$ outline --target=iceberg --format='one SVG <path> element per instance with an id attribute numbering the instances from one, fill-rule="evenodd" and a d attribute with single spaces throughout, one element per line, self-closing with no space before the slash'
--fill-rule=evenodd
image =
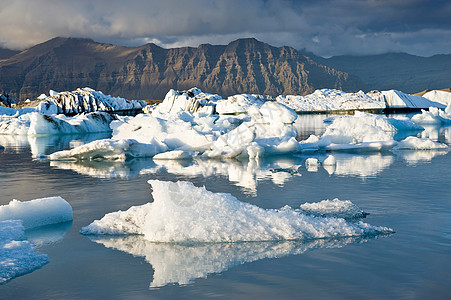
<path id="1" fill-rule="evenodd" d="M 107 214 L 100 220 L 96 220 L 80 230 L 81 234 L 108 234 L 112 235 L 129 234 L 139 234 L 149 241 L 153 242 L 182 243 L 211 243 L 260 241 L 306 240 L 345 237 L 353 237 L 370 236 L 393 233 L 391 228 L 373 226 L 360 221 L 355 223 L 349 222 L 339 218 L 325 218 L 310 216 L 291 209 L 263 209 L 251 204 L 242 202 L 229 194 L 215 193 L 208 191 L 202 187 L 195 187 L 191 182 L 167 182 L 155 180 L 150 180 L 154 202 L 132 207 L 126 211 L 120 211 Z"/>
<path id="2" fill-rule="evenodd" d="M 410 150 L 447 150 L 448 146 L 445 144 L 433 141 L 431 139 L 421 138 L 410 136 L 412 137 L 408 137 L 402 141 L 399 142 L 393 150 L 401 150 L 405 149 Z"/>
<path id="3" fill-rule="evenodd" d="M 2 220 L 0 223 L 0 285 L 5 283 L 16 277 L 30 273 L 40 268 L 49 262 L 48 256 L 44 254 L 35 253 L 35 247 L 31 242 L 24 240 L 25 237 L 24 228 L 20 220 Z"/>
<path id="4" fill-rule="evenodd" d="M 47 115 L 36 112 L 31 112 L 17 117 L 0 121 L 0 134 L 17 135 L 39 135 L 72 134 L 88 133 L 111 132 L 110 123 L 117 118 L 113 115 L 97 112 L 95 113 L 81 114 L 71 118 L 61 115 Z"/>
<path id="5" fill-rule="evenodd" d="M 203 112 L 209 114 L 215 113 L 215 101 L 222 99 L 219 95 L 213 94 L 203 93 L 200 89 L 196 88 L 192 88 L 186 91 L 178 91 L 171 89 L 166 95 L 162 103 L 156 106 L 151 112 L 166 113 L 175 113 L 183 111 L 192 112 L 192 113 L 199 112 Z"/>
<path id="6" fill-rule="evenodd" d="M 305 141 L 301 141 L 300 144 L 302 151 L 322 150 L 331 151 L 365 151 L 370 152 L 375 151 L 379 152 L 388 150 L 394 147 L 397 143 L 394 139 L 395 135 L 401 131 L 405 131 L 416 132 L 424 130 L 424 128 L 407 119 L 400 119 L 388 118 L 381 115 L 377 115 L 356 111 L 353 116 L 343 116 L 334 118 L 321 137 L 312 136 Z"/>
<path id="7" fill-rule="evenodd" d="M 67 91 L 58 93 L 52 92 L 50 97 L 46 97 L 37 105 L 36 110 L 44 114 L 75 114 L 102 111 L 113 111 L 124 110 L 141 109 L 147 105 L 147 102 L 142 100 L 129 100 L 119 97 L 115 97 L 103 94 L 101 91 L 96 91 L 89 88 L 79 88 L 71 92 Z"/>
<path id="8" fill-rule="evenodd" d="M 32 272 L 41 267 L 49 262 L 48 256 L 44 254 L 35 253 L 35 245 L 29 241 L 25 240 L 25 229 L 40 228 L 47 225 L 56 224 L 72 221 L 73 217 L 72 208 L 62 197 L 49 197 L 23 202 L 14 199 L 7 205 L 0 206 L 0 284 L 5 283 L 14 278 Z M 42 236 L 36 239 L 42 242 Z"/>
<path id="9" fill-rule="evenodd" d="M 447 124 L 451 124 L 451 102 L 446 108 L 444 111 L 439 109 L 435 107 L 431 107 L 430 106 L 428 110 L 423 110 L 422 109 L 421 114 L 419 114 L 412 116 L 411 120 L 417 124 L 424 125 L 434 125 Z"/>
<path id="10" fill-rule="evenodd" d="M 41 226 L 72 221 L 72 208 L 70 204 L 61 197 L 46 197 L 48 198 L 43 198 L 27 201 L 12 200 L 8 205 L 0 205 L 0 221 L 9 220 L 21 220 L 25 229 L 28 229 Z"/>
<path id="11" fill-rule="evenodd" d="M 368 95 L 361 91 L 354 93 L 348 93 L 334 89 L 320 89 L 322 90 L 317 90 L 313 93 L 305 96 L 295 95 L 291 95 L 285 96 L 281 95 L 276 98 L 276 101 L 289 107 L 298 112 L 321 111 L 334 111 L 357 110 L 381 110 L 385 108 L 385 103 L 380 99 L 374 99 Z"/>
<path id="12" fill-rule="evenodd" d="M 226 99 L 218 100 L 216 103 L 216 112 L 220 114 L 232 114 L 247 113 L 251 106 L 261 107 L 265 103 L 268 101 L 272 101 L 271 97 L 261 95 L 253 94 L 238 94 L 236 95 L 230 96 Z"/>
<path id="13" fill-rule="evenodd" d="M 331 217 L 342 218 L 348 220 L 354 220 L 362 218 L 365 218 L 368 214 L 355 204 L 348 200 L 343 201 L 336 198 L 332 200 L 324 200 L 319 202 L 311 203 L 305 203 L 300 206 L 300 209 L 305 213 L 323 217 Z"/>
<path id="14" fill-rule="evenodd" d="M 447 106 L 441 103 L 432 101 L 424 97 L 413 95 L 407 94 L 397 90 L 390 90 L 388 91 L 376 92 L 372 92 L 371 95 L 376 101 L 385 102 L 387 108 L 423 108 L 423 109 L 431 107 L 436 107 L 444 109 Z"/>
<path id="15" fill-rule="evenodd" d="M 133 139 L 116 140 L 108 139 L 104 139 L 100 140 L 96 140 L 91 142 L 74 148 L 70 150 L 64 150 L 53 153 L 45 157 L 51 160 L 92 160 L 101 159 L 124 160 L 128 158 L 147 157 L 151 157 L 158 153 L 164 152 L 168 149 L 167 146 L 156 139 L 152 139 L 149 143 L 140 143 Z"/>
<path id="16" fill-rule="evenodd" d="M 424 94 L 423 97 L 430 100 L 431 101 L 440 103 L 446 106 L 449 106 L 451 103 L 451 92 L 447 91 L 435 90 L 431 90 L 433 91 L 429 91 Z"/>

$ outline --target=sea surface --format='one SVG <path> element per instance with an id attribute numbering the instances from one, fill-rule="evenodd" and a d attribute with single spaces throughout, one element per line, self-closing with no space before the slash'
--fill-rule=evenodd
<path id="1" fill-rule="evenodd" d="M 105 136 L 89 135 L 32 138 L 0 136 L 0 144 L 6 148 L 0 154 L 0 205 L 8 204 L 12 199 L 29 200 L 52 196 L 61 196 L 73 206 L 74 222 L 27 231 L 27 238 L 37 245 L 37 252 L 48 254 L 50 262 L 39 269 L 0 285 L 0 299 L 197 299 L 208 298 L 231 299 L 451 299 L 451 153 L 447 151 L 409 151 L 374 153 L 336 153 L 337 166 L 306 166 L 305 160 L 311 156 L 323 161 L 329 154 L 317 153 L 267 158 L 259 161 L 217 160 L 195 160 L 154 162 L 151 158 L 119 162 L 52 162 L 34 158 Z M 145 242 L 141 237 L 92 237 L 79 234 L 81 228 L 109 213 L 152 201 L 149 179 L 190 181 L 213 192 L 230 193 L 240 200 L 265 208 L 297 207 L 306 202 L 316 202 L 327 199 L 349 200 L 370 214 L 363 221 L 372 225 L 389 227 L 395 230 L 394 234 L 374 238 L 366 237 L 350 239 L 252 243 L 196 244 L 183 245 Z M 305 115 L 299 117 L 297 124 L 302 139 L 324 131 L 323 115 Z M 451 127 L 429 127 L 424 132 L 412 134 L 451 144 Z"/>

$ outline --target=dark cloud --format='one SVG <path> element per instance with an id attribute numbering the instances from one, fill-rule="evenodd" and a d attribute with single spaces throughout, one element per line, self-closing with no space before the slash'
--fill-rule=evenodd
<path id="1" fill-rule="evenodd" d="M 450 52 L 451 30 L 451 2 L 440 0 L 431 1 L 417 0 L 328 0 L 306 1 L 272 0 L 189 0 L 164 0 L 160 1 L 134 0 L 125 1 L 111 0 L 69 0 L 65 1 L 41 0 L 0 0 L 0 45 L 12 48 L 24 48 L 57 36 L 90 37 L 97 41 L 115 43 L 125 45 L 136 45 L 148 42 L 154 42 L 164 47 L 185 46 L 196 46 L 201 43 L 224 44 L 241 37 L 255 37 L 275 46 L 287 45 L 300 49 L 304 48 L 319 55 L 327 56 L 345 54 L 372 54 L 393 51 L 401 51 L 425 56 Z"/>

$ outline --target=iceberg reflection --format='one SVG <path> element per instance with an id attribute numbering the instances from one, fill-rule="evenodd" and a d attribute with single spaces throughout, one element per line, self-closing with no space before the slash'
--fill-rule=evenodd
<path id="1" fill-rule="evenodd" d="M 305 172 L 316 172 L 323 167 L 330 175 L 341 176 L 355 176 L 362 177 L 375 176 L 392 164 L 395 158 L 394 154 L 385 154 L 377 153 L 368 155 L 358 154 L 338 153 L 333 155 L 336 161 L 334 165 L 322 164 L 329 155 L 325 154 L 315 154 L 318 164 L 313 166 L 305 163 L 309 156 L 299 155 L 287 157 L 276 157 L 257 160 L 237 160 L 233 159 L 224 161 L 211 159 L 168 160 L 134 159 L 123 162 L 102 160 L 102 161 L 89 160 L 79 161 L 51 161 L 50 166 L 61 169 L 72 170 L 80 174 L 98 178 L 125 178 L 148 174 L 166 173 L 188 177 L 198 177 L 223 176 L 233 184 L 241 188 L 245 194 L 256 195 L 258 183 L 264 180 L 270 180 L 276 185 L 283 186 L 295 176 L 301 176 Z M 303 164 L 306 168 L 300 168 Z"/>
<path id="2" fill-rule="evenodd" d="M 322 239 L 309 241 L 261 242 L 223 243 L 182 244 L 166 243 L 157 243 L 151 242 L 138 235 L 129 236 L 88 236 L 91 240 L 106 247 L 122 251 L 136 256 L 143 257 L 154 269 L 153 279 L 148 287 L 153 288 L 163 287 L 169 284 L 188 285 L 198 278 L 205 278 L 209 275 L 223 272 L 235 266 L 267 258 L 278 258 L 291 255 L 298 255 L 314 249 L 327 248 L 340 248 L 352 243 L 359 243 L 366 242 L 369 238 L 358 237 L 335 239 Z"/>

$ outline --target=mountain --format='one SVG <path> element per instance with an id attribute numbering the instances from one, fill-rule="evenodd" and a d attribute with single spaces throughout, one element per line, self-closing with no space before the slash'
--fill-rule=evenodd
<path id="1" fill-rule="evenodd" d="M 358 78 L 325 66 L 289 47 L 274 47 L 254 39 L 239 39 L 227 45 L 217 45 L 203 44 L 196 48 L 189 47 L 165 49 L 153 44 L 148 44 L 138 47 L 128 47 L 97 43 L 90 39 L 68 38 L 56 38 L 30 48 L 8 59 L 0 61 L 0 89 L 6 90 L 11 96 L 22 101 L 28 98 L 33 99 L 40 94 L 51 89 L 58 91 L 70 90 L 87 86 L 105 93 L 124 97 L 130 99 L 163 99 L 170 88 L 182 90 L 196 86 L 204 91 L 225 96 L 240 93 L 255 93 L 275 96 L 281 94 L 306 94 L 320 88 L 336 88 L 346 90 L 356 90 L 363 84 Z"/>
<path id="2" fill-rule="evenodd" d="M 7 59 L 19 53 L 20 53 L 20 51 L 12 50 L 0 47 L 0 60 Z"/>
<path id="3" fill-rule="evenodd" d="M 441 89 L 451 87 L 451 54 L 443 55 L 436 55 L 429 57 L 423 57 L 402 53 L 390 53 L 386 54 L 362 56 L 337 56 L 326 59 L 315 57 L 317 61 L 330 67 L 357 76 L 365 83 L 364 90 L 376 89 L 381 90 L 397 89 L 407 93 L 415 93 L 427 89 Z"/>

